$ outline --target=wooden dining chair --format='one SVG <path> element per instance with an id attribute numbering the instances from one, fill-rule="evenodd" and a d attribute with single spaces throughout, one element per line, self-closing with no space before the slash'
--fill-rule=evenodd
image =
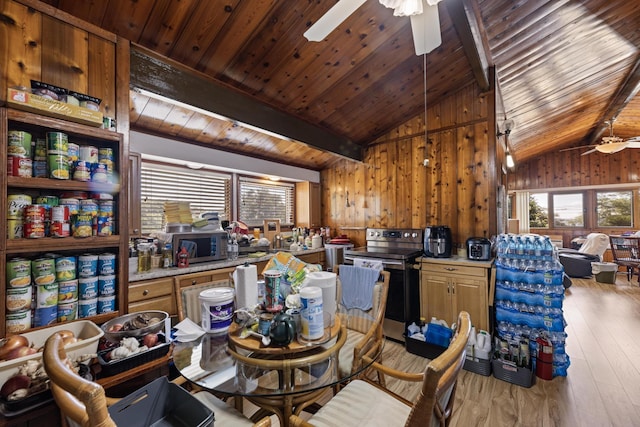
<path id="1" fill-rule="evenodd" d="M 374 362 L 376 369 L 382 370 L 384 374 L 408 381 L 423 381 L 422 389 L 416 401 L 410 402 L 398 395 L 366 379 L 353 380 L 307 421 L 294 415 L 290 416 L 290 427 L 335 427 L 348 425 L 379 426 L 389 427 L 398 426 L 410 427 L 447 426 L 452 413 L 458 375 L 464 363 L 466 346 L 471 326 L 469 314 L 461 311 L 458 317 L 456 333 L 447 350 L 439 356 L 428 363 L 423 373 L 413 374 L 402 372 Z"/>
<path id="2" fill-rule="evenodd" d="M 384 336 L 383 331 L 383 324 L 387 301 L 390 277 L 390 272 L 382 270 L 380 274 L 380 278 L 374 287 L 372 294 L 372 304 L 371 309 L 364 311 L 358 309 L 343 307 L 346 312 L 347 324 L 347 340 L 340 354 L 339 361 L 339 368 L 342 376 L 348 376 L 348 374 L 356 372 L 359 368 L 361 359 L 366 356 L 371 357 L 380 353 L 383 343 Z M 338 276 L 338 296 L 343 293 L 343 285 Z M 384 376 L 378 373 L 378 380 L 384 387 Z M 335 272 L 339 274 L 339 265 Z M 380 357 L 377 362 L 381 362 Z"/>
<path id="3" fill-rule="evenodd" d="M 83 427 L 116 427 L 115 423 L 108 413 L 108 406 L 120 400 L 106 397 L 104 388 L 97 383 L 82 378 L 71 369 L 70 364 L 63 346 L 62 338 L 58 333 L 54 333 L 46 340 L 43 356 L 43 362 L 44 368 L 50 380 L 50 385 L 54 399 L 61 412 L 63 426 L 69 425 L 67 419 Z M 243 427 L 267 427 L 271 425 L 270 418 L 266 417 L 255 424 L 234 409 L 207 392 L 200 392 L 193 395 L 212 410 L 214 414 L 216 425 Z"/>

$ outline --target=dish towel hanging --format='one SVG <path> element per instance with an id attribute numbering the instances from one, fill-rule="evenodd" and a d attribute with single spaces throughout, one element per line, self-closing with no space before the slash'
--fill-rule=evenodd
<path id="1" fill-rule="evenodd" d="M 340 265 L 339 274 L 342 287 L 342 304 L 348 309 L 357 308 L 366 311 L 372 309 L 373 291 L 375 285 L 378 280 L 380 274 L 378 270 L 369 268 L 359 267 L 348 265 Z"/>
<path id="2" fill-rule="evenodd" d="M 369 259 L 361 258 L 354 258 L 354 264 L 352 264 L 356 267 L 360 267 L 374 269 L 380 272 L 383 270 L 383 265 L 382 261 L 373 260 Z"/>

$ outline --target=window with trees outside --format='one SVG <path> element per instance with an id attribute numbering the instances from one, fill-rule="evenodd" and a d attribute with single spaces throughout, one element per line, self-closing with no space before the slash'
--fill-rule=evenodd
<path id="1" fill-rule="evenodd" d="M 620 192 L 596 192 L 597 227 L 633 227 L 632 191 L 622 191 Z"/>
<path id="2" fill-rule="evenodd" d="M 529 216 L 530 228 L 549 228 L 548 193 L 531 193 L 529 196 Z"/>
<path id="3" fill-rule="evenodd" d="M 253 227 L 262 226 L 264 219 L 279 219 L 281 225 L 293 225 L 294 220 L 295 192 L 295 186 L 291 183 L 287 183 L 275 182 L 246 177 L 240 177 L 239 181 L 240 185 L 240 196 L 239 219 L 249 226 Z"/>

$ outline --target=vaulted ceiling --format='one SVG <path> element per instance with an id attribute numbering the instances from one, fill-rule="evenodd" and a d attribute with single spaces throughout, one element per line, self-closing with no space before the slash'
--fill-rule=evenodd
<path id="1" fill-rule="evenodd" d="M 210 0 L 44 0 L 48 4 L 132 41 L 143 55 L 160 55 L 174 61 L 173 70 L 190 71 L 204 84 L 189 93 L 191 105 L 214 105 L 237 101 L 235 108 L 255 113 L 259 125 L 306 144 L 264 134 L 243 126 L 238 116 L 226 121 L 132 91 L 131 127 L 135 129 L 318 170 L 323 169 L 342 156 L 349 157 L 381 136 L 424 110 L 423 57 L 415 56 L 409 18 L 396 17 L 376 0 L 368 0 L 322 42 L 309 42 L 301 35 L 331 7 L 336 1 Z M 517 162 L 525 161 L 546 152 L 598 143 L 609 131 L 605 121 L 615 118 L 614 134 L 626 139 L 640 134 L 640 2 L 624 0 L 443 0 L 439 5 L 443 45 L 427 55 L 427 103 L 434 103 L 474 80 L 484 87 L 488 66 L 495 66 L 504 108 L 504 118 L 514 121 L 508 145 Z M 176 90 L 170 74 L 159 73 L 153 80 Z M 208 81 L 224 92 L 207 91 Z M 210 99 L 213 94 L 225 94 L 224 99 Z"/>

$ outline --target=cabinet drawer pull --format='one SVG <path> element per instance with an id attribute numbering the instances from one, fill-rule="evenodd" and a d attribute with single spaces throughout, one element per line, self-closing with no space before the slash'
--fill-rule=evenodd
<path id="1" fill-rule="evenodd" d="M 197 284 L 197 282 L 194 278 L 191 283 L 192 287 L 193 286 Z"/>
<path id="2" fill-rule="evenodd" d="M 149 290 L 147 289 L 145 289 L 142 293 L 143 296 L 145 296 L 149 294 Z"/>
<path id="3" fill-rule="evenodd" d="M 450 271 L 456 271 L 457 269 L 458 268 L 450 267 L 445 267 L 445 270 Z"/>

